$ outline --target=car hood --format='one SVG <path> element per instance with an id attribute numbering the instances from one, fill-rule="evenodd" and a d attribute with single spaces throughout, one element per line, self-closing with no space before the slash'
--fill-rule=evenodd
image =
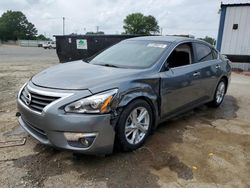
<path id="1" fill-rule="evenodd" d="M 126 77 L 127 78 L 141 71 L 137 69 L 128 69 L 109 67 L 102 66 L 86 63 L 82 61 L 75 61 L 68 63 L 62 64 L 51 67 L 39 73 L 32 77 L 32 83 L 38 86 L 48 88 L 61 89 L 72 90 L 89 89 L 94 86 L 96 87 L 99 84 L 106 84 L 109 82 L 117 81 L 118 79 Z"/>

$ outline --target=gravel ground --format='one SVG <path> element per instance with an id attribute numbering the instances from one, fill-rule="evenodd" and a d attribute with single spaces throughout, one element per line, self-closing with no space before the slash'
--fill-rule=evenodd
<path id="1" fill-rule="evenodd" d="M 0 142 L 11 140 L 16 138 L 27 137 L 26 145 L 12 147 L 0 148 L 0 187 L 100 187 L 250 187 L 250 77 L 233 73 L 231 84 L 222 106 L 217 109 L 210 109 L 204 106 L 189 112 L 183 116 L 161 124 L 154 134 L 149 138 L 144 147 L 136 151 L 128 153 L 117 152 L 107 157 L 87 156 L 73 156 L 71 152 L 54 150 L 53 148 L 42 145 L 32 138 L 26 135 L 19 127 L 15 116 L 16 110 L 16 94 L 23 83 L 40 70 L 58 63 L 58 59 L 54 50 L 46 50 L 39 48 L 30 48 L 2 45 L 0 51 Z"/>

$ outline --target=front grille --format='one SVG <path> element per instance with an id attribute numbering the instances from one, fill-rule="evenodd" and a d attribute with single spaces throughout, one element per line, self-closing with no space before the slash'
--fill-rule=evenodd
<path id="1" fill-rule="evenodd" d="M 61 97 L 48 96 L 36 93 L 33 92 L 28 90 L 26 86 L 21 93 L 20 98 L 21 101 L 25 104 L 31 109 L 38 112 L 42 112 L 43 109 L 52 102 L 60 98 Z"/>

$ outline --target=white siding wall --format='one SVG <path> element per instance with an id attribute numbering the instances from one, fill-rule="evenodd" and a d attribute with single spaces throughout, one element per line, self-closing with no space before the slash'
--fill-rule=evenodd
<path id="1" fill-rule="evenodd" d="M 227 7 L 223 34 L 221 50 L 222 54 L 235 55 L 250 55 L 250 6 L 240 6 L 236 7 Z M 233 30 L 233 24 L 238 24 L 238 28 L 237 30 Z"/>

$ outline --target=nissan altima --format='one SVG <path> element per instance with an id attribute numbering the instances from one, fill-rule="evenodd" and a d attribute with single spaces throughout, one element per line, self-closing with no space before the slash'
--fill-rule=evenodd
<path id="1" fill-rule="evenodd" d="M 158 124 L 194 108 L 200 105 L 206 104 L 212 107 L 218 107 L 222 103 L 230 81 L 231 70 L 229 60 L 218 52 L 214 47 L 203 41 L 188 38 L 169 36 L 147 36 L 125 40 L 109 48 L 92 58 L 87 63 L 81 60 L 53 66 L 33 76 L 19 91 L 17 102 L 19 113 L 18 122 L 33 137 L 44 144 L 59 148 L 87 154 L 111 154 L 116 143 L 124 151 L 134 150 L 142 146 L 152 131 L 154 131 Z"/>

